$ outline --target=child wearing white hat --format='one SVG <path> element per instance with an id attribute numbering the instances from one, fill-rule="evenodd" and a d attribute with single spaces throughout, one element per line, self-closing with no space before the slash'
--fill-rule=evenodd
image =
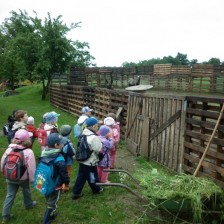
<path id="1" fill-rule="evenodd" d="M 115 121 L 115 119 L 111 117 L 106 117 L 104 120 L 104 124 L 111 128 L 112 132 L 111 136 L 114 142 L 114 146 L 110 151 L 110 168 L 113 169 L 115 164 L 115 160 L 117 148 L 117 146 L 120 140 L 120 123 Z"/>

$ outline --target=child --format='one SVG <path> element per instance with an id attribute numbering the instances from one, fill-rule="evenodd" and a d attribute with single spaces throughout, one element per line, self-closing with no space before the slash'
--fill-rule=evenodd
<path id="1" fill-rule="evenodd" d="M 112 138 L 111 137 L 111 130 L 108 126 L 104 125 L 102 125 L 99 130 L 100 137 L 102 144 L 102 152 L 103 156 L 102 160 L 98 163 L 97 169 L 99 180 L 102 183 L 109 183 L 108 178 L 108 172 L 104 172 L 105 169 L 109 169 L 110 165 L 110 150 L 114 147 L 114 143 Z"/>
<path id="2" fill-rule="evenodd" d="M 47 135 L 49 135 L 51 133 L 58 133 L 58 126 L 57 124 L 58 118 L 60 115 L 61 114 L 57 114 L 54 112 L 50 112 L 46 114 L 44 118 L 46 123 L 45 122 L 44 129 L 45 130 L 47 131 Z"/>
<path id="3" fill-rule="evenodd" d="M 62 153 L 65 159 L 65 161 L 67 168 L 68 175 L 70 178 L 71 174 L 71 169 L 73 162 L 73 156 L 75 155 L 75 151 L 72 142 L 70 140 L 70 136 L 72 131 L 72 127 L 69 125 L 62 125 L 60 129 L 60 132 L 61 134 L 67 141 L 64 145 L 62 149 Z"/>
<path id="4" fill-rule="evenodd" d="M 74 136 L 75 138 L 79 137 L 82 133 L 82 132 L 85 128 L 85 121 L 90 117 L 93 110 L 94 109 L 90 109 L 88 106 L 84 106 L 86 107 L 83 107 L 81 111 L 82 115 L 78 118 L 77 124 L 74 125 Z"/>
<path id="5" fill-rule="evenodd" d="M 34 175 L 36 167 L 36 163 L 35 158 L 33 151 L 29 148 L 31 144 L 30 136 L 31 138 L 32 134 L 27 131 L 23 129 L 19 129 L 15 134 L 14 138 L 8 148 L 3 155 L 1 161 L 1 169 L 3 172 L 3 168 L 5 159 L 9 153 L 13 150 L 17 151 L 22 150 L 23 152 L 26 169 L 24 173 L 18 181 L 6 179 L 7 187 L 7 194 L 4 203 L 2 212 L 2 216 L 3 218 L 2 223 L 9 221 L 12 216 L 11 211 L 12 206 L 18 190 L 20 186 L 22 188 L 23 198 L 24 203 L 27 210 L 28 209 L 33 208 L 36 204 L 36 202 L 31 199 L 30 183 L 34 181 Z"/>
<path id="6" fill-rule="evenodd" d="M 17 110 L 15 113 L 15 118 L 16 120 L 12 127 L 11 131 L 10 131 L 8 136 L 11 141 L 14 138 L 15 132 L 19 130 L 20 129 L 26 129 L 26 127 L 28 116 L 26 111 L 22 110 Z"/>
<path id="7" fill-rule="evenodd" d="M 32 145 L 30 146 L 31 150 L 35 139 L 37 136 L 37 130 L 34 125 L 34 119 L 31 115 L 30 117 L 28 117 L 26 128 L 27 131 L 32 133 L 33 135 L 31 138 Z"/>
<path id="8" fill-rule="evenodd" d="M 110 150 L 111 165 L 110 166 L 111 169 L 114 169 L 115 162 L 115 158 L 117 149 L 117 146 L 120 140 L 120 124 L 119 122 L 115 122 L 114 118 L 110 117 L 106 117 L 104 120 L 104 124 L 108 126 L 112 129 L 112 134 L 111 138 L 112 137 L 114 142 L 114 146 L 112 150 Z"/>
<path id="9" fill-rule="evenodd" d="M 43 115 L 43 120 L 41 124 L 40 125 L 39 129 L 37 131 L 38 133 L 38 141 L 41 146 L 41 150 L 44 150 L 47 146 L 46 147 L 46 142 L 47 136 L 48 136 L 52 133 L 58 133 L 58 128 L 57 123 L 58 117 L 59 115 L 54 112 L 48 112 Z M 43 135 L 43 130 L 45 130 L 44 133 Z M 41 135 L 43 138 L 43 139 L 40 137 Z M 40 141 L 39 139 L 41 139 L 41 141 Z M 40 143 L 41 142 L 42 142 L 42 144 Z"/>
<path id="10" fill-rule="evenodd" d="M 102 147 L 102 144 L 99 137 L 95 134 L 98 129 L 98 121 L 96 118 L 92 117 L 87 119 L 85 123 L 86 127 L 83 131 L 83 135 L 86 135 L 87 141 L 88 144 L 91 150 L 93 151 L 90 157 L 86 161 L 80 162 L 79 161 L 79 165 L 78 174 L 75 183 L 73 187 L 73 192 L 72 199 L 75 200 L 81 198 L 83 195 L 82 191 L 84 186 L 87 180 L 93 194 L 98 194 L 102 192 L 103 192 L 103 188 L 102 188 L 95 184 L 98 182 L 97 165 L 99 158 L 98 156 L 100 151 Z"/>
<path id="11" fill-rule="evenodd" d="M 69 189 L 69 185 L 70 179 L 68 175 L 64 159 L 63 157 L 60 161 L 54 163 L 54 169 L 57 176 L 59 176 L 59 181 L 57 185 L 58 187 L 52 193 L 47 196 L 46 195 L 47 206 L 44 217 L 43 222 L 43 224 L 47 224 L 57 216 L 56 207 L 57 209 L 57 203 L 59 199 L 61 191 L 61 188 L 66 193 Z M 39 159 L 40 162 L 48 163 L 52 163 L 58 156 L 62 156 L 60 152 L 66 140 L 57 133 L 51 133 L 47 138 L 47 143 L 48 147 L 44 150 L 42 151 L 41 156 Z"/>

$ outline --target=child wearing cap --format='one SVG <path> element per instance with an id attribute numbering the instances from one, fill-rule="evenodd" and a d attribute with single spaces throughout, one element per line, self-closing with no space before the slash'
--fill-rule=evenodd
<path id="1" fill-rule="evenodd" d="M 85 128 L 85 124 L 86 118 L 87 120 L 90 116 L 91 118 L 91 111 L 92 113 L 93 109 L 91 109 L 87 106 L 86 106 L 82 108 L 81 113 L 82 113 L 80 117 L 78 119 L 77 124 L 74 125 L 74 136 L 75 138 L 79 137 L 82 133 L 82 132 Z"/>
<path id="2" fill-rule="evenodd" d="M 108 126 L 104 125 L 102 125 L 99 129 L 100 138 L 102 143 L 102 152 L 101 150 L 102 155 L 102 159 L 98 164 L 97 169 L 99 180 L 102 183 L 109 183 L 108 178 L 108 172 L 104 172 L 105 169 L 109 169 L 110 167 L 110 150 L 114 147 L 114 143 L 112 138 L 111 137 L 111 130 Z"/>
<path id="3" fill-rule="evenodd" d="M 45 120 L 44 130 L 48 131 L 47 132 L 47 136 L 48 135 L 51 133 L 58 133 L 58 127 L 57 125 L 58 117 L 61 115 L 54 112 L 50 112 L 46 114 L 44 118 Z"/>
<path id="4" fill-rule="evenodd" d="M 35 139 L 37 136 L 37 130 L 34 124 L 34 122 L 35 122 L 33 117 L 31 116 L 29 117 L 28 118 L 26 128 L 27 131 L 32 133 L 33 135 L 31 138 L 32 145 L 30 146 L 31 150 Z"/>
<path id="5" fill-rule="evenodd" d="M 1 169 L 3 172 L 3 168 L 5 159 L 10 152 L 14 150 L 15 151 L 19 151 L 21 150 L 23 152 L 26 169 L 24 173 L 18 181 L 6 179 L 7 187 L 7 194 L 3 205 L 2 216 L 3 220 L 1 221 L 4 223 L 10 220 L 12 216 L 11 211 L 12 206 L 18 190 L 20 186 L 22 188 L 23 198 L 24 204 L 26 209 L 28 209 L 32 208 L 36 205 L 36 201 L 33 201 L 31 197 L 30 185 L 34 180 L 34 175 L 36 167 L 36 163 L 34 154 L 32 150 L 30 148 L 31 142 L 30 137 L 33 135 L 27 131 L 23 129 L 21 129 L 16 132 L 11 144 L 9 144 L 8 148 L 4 153 L 1 159 Z"/>
<path id="6" fill-rule="evenodd" d="M 104 120 L 104 124 L 111 128 L 112 132 L 111 136 L 114 142 L 114 146 L 113 149 L 110 150 L 110 157 L 111 161 L 110 168 L 113 169 L 115 164 L 115 160 L 117 148 L 117 146 L 120 140 L 120 124 L 119 122 L 115 122 L 114 118 L 110 117 L 106 117 Z"/>
<path id="7" fill-rule="evenodd" d="M 72 131 L 72 127 L 69 125 L 62 125 L 60 129 L 60 134 L 67 140 L 62 149 L 62 153 L 65 159 L 65 161 L 69 177 L 71 176 L 71 169 L 73 162 L 73 157 L 75 154 L 75 150 L 73 146 L 73 144 L 70 140 L 70 136 Z"/>
<path id="8" fill-rule="evenodd" d="M 61 191 L 67 192 L 69 189 L 69 184 L 70 180 L 66 167 L 64 158 L 61 153 L 62 146 L 66 143 L 66 139 L 61 136 L 57 133 L 51 133 L 47 138 L 47 148 L 43 150 L 39 159 L 40 162 L 48 163 L 54 163 L 54 171 L 55 169 L 56 173 L 59 177 L 59 181 L 57 185 L 57 187 L 54 192 L 53 191 L 50 195 L 46 196 L 47 207 L 45 213 L 43 221 L 44 224 L 50 223 L 50 221 L 55 219 L 57 215 L 56 209 L 57 207 L 57 203 L 60 197 Z M 54 161 L 59 155 L 61 158 L 59 161 L 55 162 L 55 164 Z"/>
<path id="9" fill-rule="evenodd" d="M 99 181 L 98 179 L 97 168 L 97 164 L 99 160 L 99 153 L 102 147 L 102 144 L 100 138 L 95 134 L 98 130 L 98 121 L 95 117 L 88 118 L 85 122 L 86 124 L 86 128 L 84 129 L 82 134 L 87 136 L 87 142 L 92 152 L 91 156 L 86 161 L 80 162 L 79 163 L 79 167 L 78 174 L 76 179 L 75 184 L 73 187 L 73 192 L 72 199 L 75 200 L 83 196 L 82 191 L 83 188 L 87 180 L 93 194 L 97 194 L 102 192 L 104 189 L 95 184 Z"/>

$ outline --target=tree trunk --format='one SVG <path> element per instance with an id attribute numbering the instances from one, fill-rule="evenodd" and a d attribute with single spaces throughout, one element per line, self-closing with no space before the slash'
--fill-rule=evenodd
<path id="1" fill-rule="evenodd" d="M 49 87 L 51 83 L 51 74 L 48 74 L 48 79 L 46 87 L 46 93 L 47 95 L 49 91 Z"/>
<path id="2" fill-rule="evenodd" d="M 42 100 L 46 100 L 46 94 L 47 96 L 46 89 L 45 82 L 46 81 L 42 80 L 42 84 L 43 88 L 42 93 Z"/>

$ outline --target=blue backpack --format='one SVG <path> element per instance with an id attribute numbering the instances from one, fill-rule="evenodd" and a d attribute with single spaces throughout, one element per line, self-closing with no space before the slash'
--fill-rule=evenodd
<path id="1" fill-rule="evenodd" d="M 81 135 L 82 131 L 82 127 L 78 124 L 74 125 L 74 137 L 77 138 Z"/>
<path id="2" fill-rule="evenodd" d="M 67 143 L 65 143 L 62 149 L 61 153 L 63 156 L 65 160 L 66 163 L 68 158 L 68 157 L 72 157 L 76 154 L 75 153 L 73 150 L 72 146 L 70 144 L 70 140 L 68 140 Z"/>
<path id="3" fill-rule="evenodd" d="M 42 194 L 46 196 L 47 196 L 52 193 L 55 189 L 59 181 L 59 176 L 56 176 L 55 178 L 54 171 L 54 164 L 58 162 L 59 161 L 64 161 L 64 157 L 61 155 L 60 155 L 56 157 L 55 160 L 48 164 L 43 162 L 40 162 L 37 167 L 35 173 L 34 177 L 34 181 L 33 185 L 36 190 L 37 190 Z"/>

